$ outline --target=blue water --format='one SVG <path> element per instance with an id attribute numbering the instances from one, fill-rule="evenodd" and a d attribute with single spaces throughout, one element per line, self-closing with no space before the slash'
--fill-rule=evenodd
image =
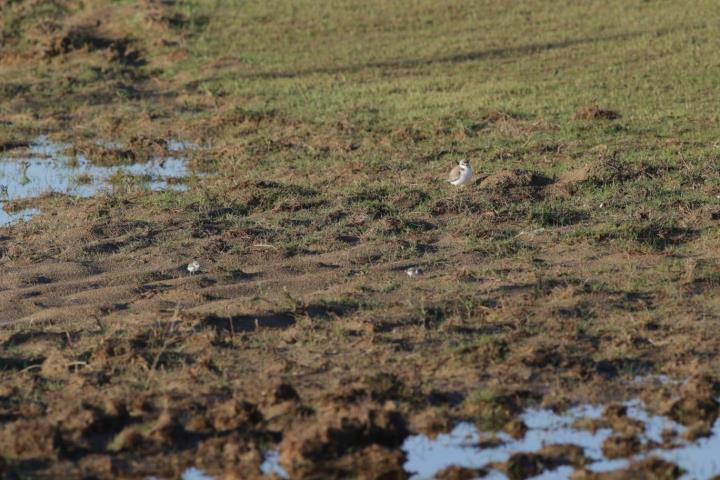
<path id="1" fill-rule="evenodd" d="M 524 438 L 517 440 L 504 433 L 482 432 L 472 423 L 459 423 L 451 432 L 431 438 L 423 435 L 410 436 L 404 441 L 403 448 L 407 456 L 405 468 L 414 480 L 432 479 L 439 471 L 451 466 L 458 466 L 470 468 L 487 468 L 489 464 L 506 461 L 515 452 L 536 452 L 546 445 L 567 443 L 582 447 L 590 462 L 587 468 L 594 472 L 611 471 L 627 467 L 631 460 L 639 460 L 652 455 L 674 462 L 686 472 L 682 479 L 707 479 L 720 473 L 720 419 L 714 426 L 711 437 L 692 442 L 683 441 L 678 435 L 679 448 L 663 450 L 658 449 L 643 453 L 627 459 L 607 459 L 602 453 L 602 444 L 613 432 L 608 428 L 595 431 L 573 428 L 576 421 L 582 419 L 599 419 L 602 415 L 603 407 L 588 405 L 571 409 L 561 414 L 545 409 L 528 409 L 521 417 L 528 428 Z M 687 429 L 668 418 L 648 413 L 641 401 L 631 401 L 624 404 L 628 407 L 628 416 L 642 422 L 645 426 L 641 442 L 660 442 L 663 430 L 671 430 L 680 435 Z M 278 452 L 268 450 L 261 470 L 265 474 L 276 473 L 282 478 L 289 478 L 278 462 Z M 535 477 L 539 480 L 568 480 L 574 470 L 572 466 L 563 466 Z M 493 436 L 503 442 L 497 446 L 480 448 L 481 440 Z M 490 470 L 489 475 L 482 478 L 494 480 L 507 478 L 499 470 Z"/>
<path id="2" fill-rule="evenodd" d="M 94 165 L 81 155 L 73 159 L 61 153 L 66 146 L 51 142 L 45 137 L 38 137 L 31 146 L 28 157 L 3 156 L 0 160 L 0 226 L 27 219 L 39 212 L 35 208 L 11 214 L 3 209 L 5 201 L 32 198 L 46 193 L 55 192 L 81 197 L 90 197 L 105 191 L 112 191 L 112 185 L 108 182 L 115 173 L 122 172 L 132 175 L 148 176 L 147 188 L 154 190 L 166 189 L 181 190 L 186 186 L 168 183 L 166 179 L 184 177 L 190 174 L 185 159 L 178 156 L 152 160 L 148 162 L 114 166 L 100 166 Z M 173 140 L 169 145 L 170 152 L 179 152 L 189 146 Z M 83 177 L 88 182 L 79 182 L 78 177 Z"/>
<path id="3" fill-rule="evenodd" d="M 607 459 L 602 453 L 602 444 L 613 432 L 609 429 L 600 429 L 594 432 L 573 428 L 575 421 L 582 418 L 595 419 L 602 415 L 602 407 L 584 406 L 559 414 L 545 409 L 529 409 L 521 417 L 529 429 L 523 439 L 517 441 L 504 433 L 495 434 L 504 443 L 498 447 L 481 448 L 477 446 L 482 434 L 472 423 L 460 423 L 450 432 L 431 439 L 422 435 L 412 436 L 405 440 L 403 447 L 407 455 L 406 470 L 414 474 L 411 478 L 418 480 L 428 479 L 441 470 L 452 465 L 473 468 L 486 467 L 489 463 L 506 461 L 514 452 L 536 452 L 545 445 L 568 443 L 582 447 L 591 462 L 586 468 L 593 471 L 611 471 L 627 467 L 631 460 L 639 460 L 653 455 L 675 463 L 686 472 L 682 479 L 707 479 L 720 474 L 720 420 L 715 423 L 711 436 L 694 442 L 687 442 L 678 437 L 680 447 L 671 449 L 657 449 L 626 459 Z M 668 418 L 647 413 L 641 401 L 632 401 L 625 404 L 628 408 L 628 416 L 642 422 L 646 428 L 640 440 L 644 443 L 651 441 L 660 443 L 663 430 L 671 430 L 680 435 L 687 429 Z M 573 467 L 562 467 L 555 470 L 546 472 L 536 478 L 545 480 L 568 479 L 573 471 Z M 491 471 L 489 478 L 495 479 L 506 478 L 500 471 Z"/>

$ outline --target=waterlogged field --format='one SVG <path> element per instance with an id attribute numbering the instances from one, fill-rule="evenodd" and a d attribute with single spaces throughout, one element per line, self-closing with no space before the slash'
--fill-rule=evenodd
<path id="1" fill-rule="evenodd" d="M 708 478 L 720 474 L 717 419 L 720 390 L 720 74 L 720 5 L 713 1 L 361 0 L 142 1 L 0 0 L 0 304 L 0 476 L 7 478 L 418 478 Z M 446 184 L 446 173 L 464 157 L 476 171 L 473 183 L 457 189 Z"/>

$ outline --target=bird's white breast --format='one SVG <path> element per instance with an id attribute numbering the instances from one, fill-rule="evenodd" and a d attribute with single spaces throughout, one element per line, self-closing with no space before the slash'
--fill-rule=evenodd
<path id="1" fill-rule="evenodd" d="M 451 182 L 451 184 L 456 185 L 462 185 L 466 183 L 471 179 L 472 175 L 472 170 L 470 166 L 466 166 L 468 167 L 461 168 L 461 172 L 460 177 L 456 180 Z"/>

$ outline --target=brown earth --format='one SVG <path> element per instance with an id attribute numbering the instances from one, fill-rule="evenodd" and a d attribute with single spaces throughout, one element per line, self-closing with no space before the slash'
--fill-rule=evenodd
<path id="1" fill-rule="evenodd" d="M 531 402 L 560 407 L 582 400 L 604 401 L 632 391 L 684 423 L 711 422 L 717 417 L 716 380 L 699 375 L 677 395 L 672 387 L 632 383 L 637 373 L 663 371 L 688 376 L 697 370 L 690 352 L 712 347 L 689 325 L 682 328 L 694 341 L 677 342 L 678 328 L 646 314 L 658 308 L 680 308 L 663 303 L 663 298 L 612 287 L 628 256 L 576 246 L 572 256 L 557 253 L 551 234 L 529 234 L 524 243 L 543 253 L 541 271 L 528 258 L 490 260 L 484 252 L 462 250 L 435 230 L 450 217 L 427 218 L 429 227 L 400 239 L 380 240 L 371 233 L 350 239 L 336 230 L 345 199 L 329 214 L 273 231 L 262 219 L 270 209 L 282 217 L 287 199 L 264 204 L 267 192 L 291 186 L 259 183 L 237 190 L 245 205 L 261 204 L 250 214 L 212 203 L 187 209 L 148 207 L 141 194 L 123 199 L 105 197 L 83 201 L 80 209 L 70 198 L 54 195 L 38 200 L 45 213 L 31 222 L 7 228 L 0 244 L 3 254 L 0 287 L 4 425 L 0 442 L 17 469 L 54 475 L 176 475 L 190 464 L 214 473 L 257 476 L 264 446 L 279 445 L 282 465 L 296 477 L 337 476 L 367 470 L 370 479 L 402 474 L 403 455 L 398 448 L 409 431 L 445 430 L 448 417 L 475 419 L 481 426 L 519 430 L 513 419 Z M 403 253 L 409 240 L 427 248 L 422 275 L 410 279 L 403 270 L 415 262 Z M 604 419 L 620 435 L 633 435 L 637 429 L 621 408 L 609 408 Z M 325 240 L 299 251 L 282 247 L 285 235 L 306 235 L 320 228 Z M 571 326 L 588 315 L 619 332 L 592 336 Z M 666 258 L 661 252 L 635 254 L 633 263 L 651 269 Z M 397 228 L 385 219 L 359 218 L 369 233 Z M 624 440 L 605 449 L 613 456 L 637 450 Z M 541 453 L 522 462 L 557 466 L 557 460 Z M 430 286 L 452 279 L 457 287 L 438 295 Z M 192 275 L 184 268 L 191 259 L 199 259 L 201 271 Z M 469 202 L 482 199 L 484 187 L 468 190 Z M 588 273 L 608 283 L 599 289 L 586 281 Z M 318 209 L 323 202 L 298 203 L 300 209 Z M 691 293 L 681 308 L 692 308 L 698 294 Z M 503 276 L 488 275 L 488 260 Z"/>

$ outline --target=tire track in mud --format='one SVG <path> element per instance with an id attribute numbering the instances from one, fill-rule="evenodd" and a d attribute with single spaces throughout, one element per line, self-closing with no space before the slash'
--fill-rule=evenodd
<path id="1" fill-rule="evenodd" d="M 9 270 L 0 285 L 0 310 L 1 326 L 14 327 L 27 323 L 73 321 L 80 315 L 114 318 L 129 315 L 146 315 L 174 309 L 200 314 L 232 315 L 243 308 L 244 303 L 266 296 L 266 303 L 283 298 L 283 288 L 300 295 L 331 286 L 339 280 L 319 266 L 313 271 L 299 271 L 293 275 L 284 263 L 265 265 L 262 270 L 224 274 L 202 273 L 198 275 L 189 275 L 183 265 L 125 266 L 106 271 L 75 263 L 52 263 Z"/>

